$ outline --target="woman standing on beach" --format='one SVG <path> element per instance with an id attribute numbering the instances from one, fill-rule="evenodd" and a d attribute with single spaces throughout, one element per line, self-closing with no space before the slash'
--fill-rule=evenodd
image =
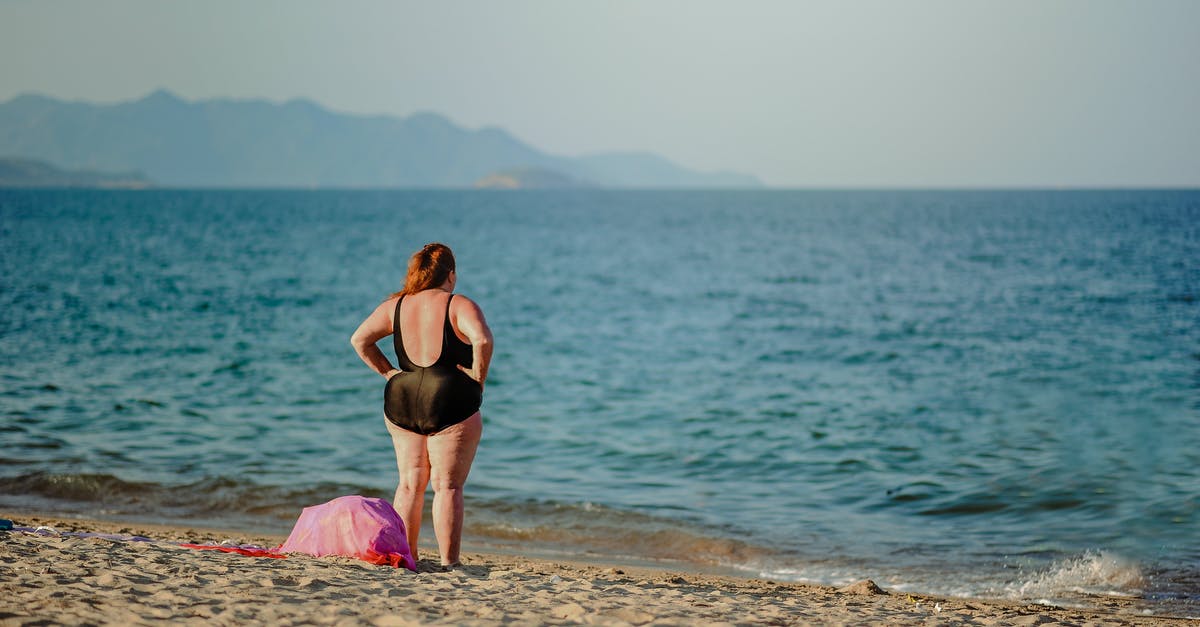
<path id="1" fill-rule="evenodd" d="M 351 342 L 362 361 L 386 379 L 384 408 L 387 428 L 393 441 L 400 479 L 393 505 L 404 521 L 410 548 L 416 558 L 426 487 L 431 481 L 435 492 L 433 506 L 434 527 L 442 565 L 458 565 L 464 513 L 463 490 L 483 429 L 479 407 L 492 353 L 492 335 L 479 306 L 464 296 L 453 294 L 457 277 L 453 254 L 446 245 L 431 242 L 411 257 L 403 289 L 389 297 L 370 314 L 352 335 Z M 376 343 L 392 334 L 399 368 L 393 367 Z"/>

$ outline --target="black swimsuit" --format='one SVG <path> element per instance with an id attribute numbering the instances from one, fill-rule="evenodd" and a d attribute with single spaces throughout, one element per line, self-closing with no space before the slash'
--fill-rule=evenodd
<path id="1" fill-rule="evenodd" d="M 400 326 L 400 306 L 403 296 L 397 302 L 393 322 L 395 352 L 401 372 L 387 381 L 384 393 L 384 409 L 387 419 L 398 427 L 423 435 L 432 434 L 470 418 L 481 406 L 482 386 L 456 367 L 460 364 L 470 369 L 473 358 L 471 345 L 459 340 L 449 320 L 450 296 L 447 302 L 441 353 L 432 365 L 425 367 L 416 366 L 405 352 Z"/>

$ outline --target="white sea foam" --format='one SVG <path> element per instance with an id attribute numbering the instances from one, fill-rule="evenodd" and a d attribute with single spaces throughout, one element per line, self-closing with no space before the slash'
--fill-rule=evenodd
<path id="1" fill-rule="evenodd" d="M 1148 581 L 1140 565 L 1133 561 L 1108 551 L 1089 551 L 1078 555 L 1056 561 L 1035 570 L 1031 569 L 1014 579 L 1009 579 L 1001 572 L 970 571 L 952 573 L 944 570 L 867 568 L 845 564 L 817 563 L 780 565 L 756 563 L 742 565 L 741 569 L 753 571 L 760 577 L 837 586 L 870 577 L 886 588 L 898 592 L 920 592 L 967 598 L 1004 598 L 1062 607 L 1090 607 L 1087 597 L 1101 596 L 1134 598 L 1141 595 Z"/>
<path id="2" fill-rule="evenodd" d="M 1089 595 L 1134 597 L 1140 595 L 1146 580 L 1139 565 L 1132 561 L 1110 552 L 1102 551 L 1089 551 L 1077 556 L 1055 562 L 1047 568 L 1008 586 L 1005 596 L 1022 599 L 1058 598 L 1062 596 Z"/>
<path id="3" fill-rule="evenodd" d="M 749 564 L 733 565 L 735 569 L 753 573 L 758 577 L 777 580 L 839 587 L 851 584 L 864 578 L 861 572 L 850 569 L 824 565 L 809 565 L 802 567 L 765 567 L 759 562 Z"/>

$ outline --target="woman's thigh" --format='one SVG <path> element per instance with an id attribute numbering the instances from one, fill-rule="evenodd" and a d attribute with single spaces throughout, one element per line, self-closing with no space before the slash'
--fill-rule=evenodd
<path id="1" fill-rule="evenodd" d="M 421 474 L 426 474 L 431 466 L 426 444 L 429 437 L 408 431 L 395 425 L 385 418 L 384 422 L 391 437 L 395 452 L 398 469 L 403 479 L 407 474 L 415 471 Z"/>
<path id="2" fill-rule="evenodd" d="M 475 455 L 482 432 L 481 413 L 477 412 L 466 420 L 451 426 L 428 437 L 426 445 L 435 487 L 461 487 L 465 482 Z"/>

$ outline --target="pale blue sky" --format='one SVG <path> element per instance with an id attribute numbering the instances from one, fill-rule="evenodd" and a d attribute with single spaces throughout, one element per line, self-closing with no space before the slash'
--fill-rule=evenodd
<path id="1" fill-rule="evenodd" d="M 54 1 L 0 0 L 0 102 L 24 92 L 95 101 L 131 100 L 162 86 L 188 99 L 220 97 L 312 100 L 340 112 L 402 114 L 434 110 L 467 127 L 499 126 L 545 151 L 566 155 L 629 150 L 653 151 L 691 168 L 741 170 L 777 186 L 1200 186 L 1200 0 L 974 2 L 834 1 L 684 1 L 274 2 Z"/>

